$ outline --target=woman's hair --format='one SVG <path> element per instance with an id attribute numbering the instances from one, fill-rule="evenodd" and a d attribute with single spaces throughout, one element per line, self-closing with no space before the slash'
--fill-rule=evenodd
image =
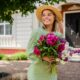
<path id="1" fill-rule="evenodd" d="M 56 25 L 56 19 L 55 19 L 53 24 L 52 31 L 55 31 Z"/>
<path id="2" fill-rule="evenodd" d="M 48 10 L 52 12 L 55 17 L 53 24 L 52 31 L 55 31 L 56 25 L 56 21 L 57 23 L 56 18 L 55 12 L 54 14 L 53 11 L 49 9 L 44 9 L 46 10 Z M 41 12 L 43 13 L 44 10 Z M 44 28 L 44 27 L 43 26 L 43 28 Z"/>

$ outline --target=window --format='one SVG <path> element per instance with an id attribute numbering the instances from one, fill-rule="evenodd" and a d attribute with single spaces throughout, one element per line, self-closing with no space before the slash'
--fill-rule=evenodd
<path id="1" fill-rule="evenodd" d="M 0 21 L 0 35 L 12 35 L 12 25 L 10 23 L 3 21 L 5 22 Z"/>
<path id="2" fill-rule="evenodd" d="M 71 46 L 75 47 L 76 48 L 80 48 L 80 11 L 75 11 L 77 12 L 72 11 L 74 12 L 71 11 L 69 12 L 65 12 L 65 23 L 66 29 L 65 27 L 66 38 L 70 45 Z"/>

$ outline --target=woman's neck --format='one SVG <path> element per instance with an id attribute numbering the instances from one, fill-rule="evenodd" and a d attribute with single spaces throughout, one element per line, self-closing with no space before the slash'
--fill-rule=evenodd
<path id="1" fill-rule="evenodd" d="M 45 30 L 49 32 L 52 32 L 52 25 L 47 25 L 49 26 L 46 26 Z"/>

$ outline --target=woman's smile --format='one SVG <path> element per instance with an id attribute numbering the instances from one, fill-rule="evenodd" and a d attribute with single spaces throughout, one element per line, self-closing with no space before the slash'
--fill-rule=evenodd
<path id="1" fill-rule="evenodd" d="M 54 16 L 52 12 L 48 10 L 44 10 L 42 14 L 42 20 L 43 24 L 47 26 L 48 25 L 53 25 L 54 20 Z"/>

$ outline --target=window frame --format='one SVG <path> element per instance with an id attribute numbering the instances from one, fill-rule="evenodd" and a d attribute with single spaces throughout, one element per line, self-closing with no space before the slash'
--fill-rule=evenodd
<path id="1" fill-rule="evenodd" d="M 7 26 L 5 25 L 10 24 L 11 25 L 9 22 L 3 21 L 3 22 L 1 20 L 0 25 L 2 25 L 5 28 L 3 29 L 4 31 L 3 31 L 3 34 L 0 34 L 0 36 L 12 36 L 12 32 L 11 32 L 11 34 L 6 34 L 6 28 Z M 12 27 L 12 26 L 11 26 Z M 12 31 L 12 30 L 11 31 Z"/>

